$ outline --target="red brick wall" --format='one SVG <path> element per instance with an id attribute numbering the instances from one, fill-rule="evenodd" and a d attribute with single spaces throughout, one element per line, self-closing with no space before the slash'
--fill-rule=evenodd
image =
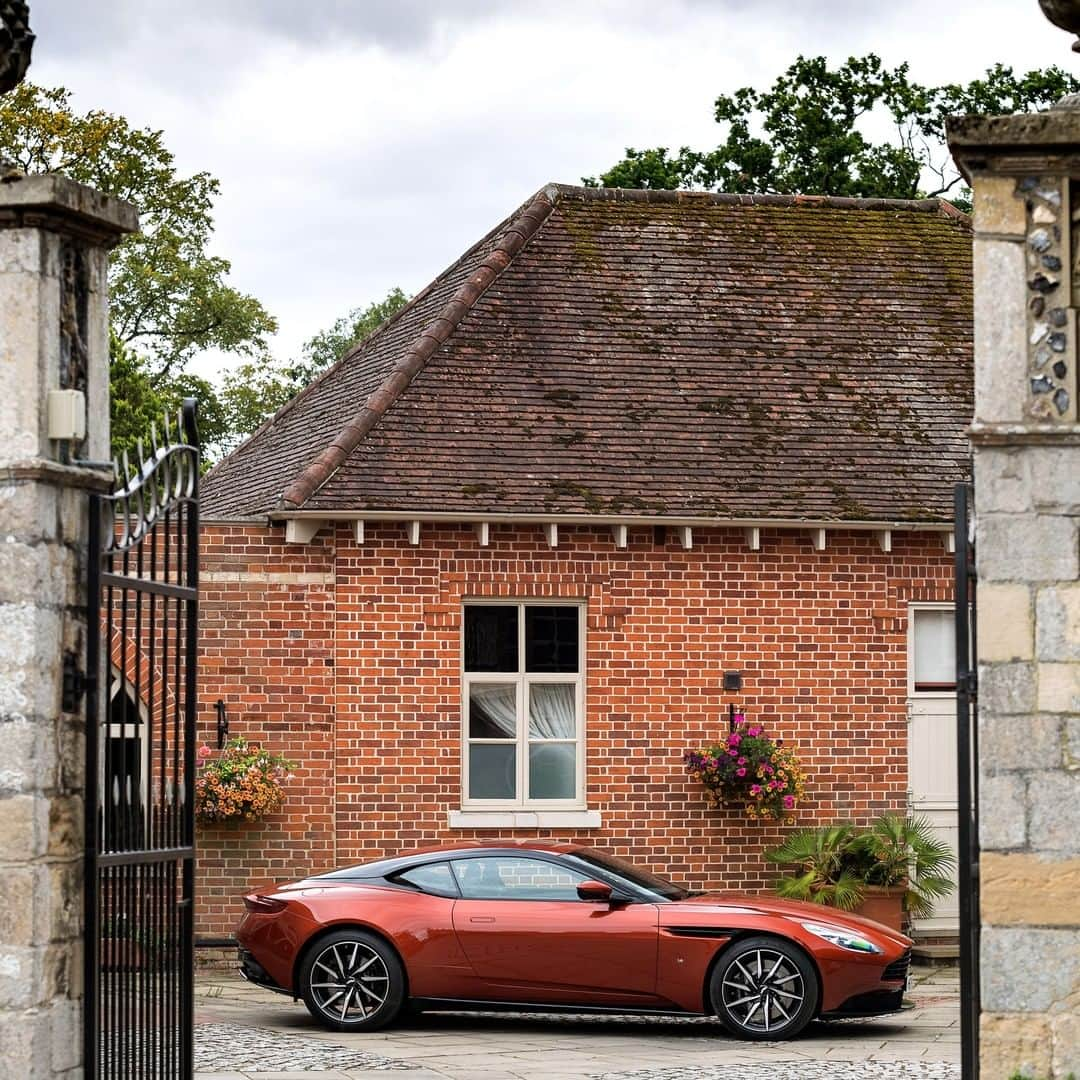
<path id="1" fill-rule="evenodd" d="M 538 526 L 492 525 L 490 547 L 480 548 L 471 527 L 423 525 L 419 548 L 408 545 L 401 524 L 369 524 L 362 547 L 344 525 L 306 545 L 284 545 L 282 528 L 210 525 L 203 532 L 201 715 L 210 739 L 216 698 L 226 699 L 234 729 L 300 761 L 282 814 L 257 826 L 201 831 L 198 930 L 203 935 L 230 934 L 241 911 L 239 895 L 251 881 L 298 876 L 411 847 L 481 835 L 448 828 L 447 811 L 460 808 L 460 615 L 462 599 L 488 596 L 581 598 L 587 602 L 587 781 L 589 809 L 601 811 L 604 827 L 571 837 L 628 855 L 695 888 L 718 886 L 760 890 L 777 875 L 760 854 L 782 834 L 778 826 L 751 822 L 733 810 L 712 810 L 682 770 L 681 755 L 727 732 L 723 671 L 743 671 L 745 712 L 797 747 L 809 777 L 809 797 L 794 821 L 865 819 L 904 805 L 906 786 L 906 605 L 909 600 L 949 600 L 952 566 L 937 534 L 893 534 L 893 552 L 884 554 L 871 533 L 829 532 L 827 550 L 815 553 L 803 532 L 762 530 L 761 551 L 751 552 L 740 529 L 696 529 L 693 549 L 684 552 L 669 529 L 666 545 L 655 543 L 653 528 L 631 528 L 629 548 L 617 550 L 608 528 L 562 527 L 552 550 Z M 515 837 L 568 834 L 514 829 Z"/>

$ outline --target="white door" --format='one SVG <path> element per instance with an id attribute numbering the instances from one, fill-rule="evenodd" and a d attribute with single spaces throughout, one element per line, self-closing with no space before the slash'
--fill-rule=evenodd
<path id="1" fill-rule="evenodd" d="M 915 816 L 927 819 L 940 839 L 947 843 L 955 856 L 958 850 L 957 776 L 954 622 L 952 605 L 912 604 L 909 608 L 908 718 L 909 811 Z M 959 931 L 958 892 L 954 889 L 950 896 L 937 902 L 933 918 L 915 920 L 914 933 L 920 939 L 957 935 Z"/>

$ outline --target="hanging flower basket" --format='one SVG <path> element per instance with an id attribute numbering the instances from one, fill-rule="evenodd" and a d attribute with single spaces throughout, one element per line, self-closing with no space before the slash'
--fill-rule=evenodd
<path id="1" fill-rule="evenodd" d="M 684 754 L 684 762 L 691 777 L 704 785 L 710 805 L 739 805 L 752 818 L 779 820 L 790 814 L 805 795 L 805 778 L 794 751 L 766 735 L 761 725 L 742 722 L 720 743 Z"/>
<path id="2" fill-rule="evenodd" d="M 228 741 L 217 758 L 212 760 L 212 752 L 208 746 L 201 746 L 198 751 L 200 767 L 195 783 L 195 817 L 201 825 L 214 825 L 256 820 L 279 811 L 284 799 L 283 782 L 292 778 L 296 764 L 239 737 Z"/>

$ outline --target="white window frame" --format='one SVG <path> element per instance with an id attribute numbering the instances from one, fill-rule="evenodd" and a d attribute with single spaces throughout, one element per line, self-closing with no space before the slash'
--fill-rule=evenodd
<path id="1" fill-rule="evenodd" d="M 459 662 L 461 674 L 461 810 L 496 810 L 560 811 L 585 809 L 585 752 L 586 748 L 585 675 L 587 617 L 586 603 L 580 599 L 532 598 L 496 598 L 477 597 L 466 599 L 462 605 Z M 507 744 L 511 740 L 471 739 L 469 735 L 469 686 L 475 683 L 500 684 L 512 683 L 516 685 L 517 726 L 516 746 L 516 799 L 469 799 L 469 749 L 472 744 Z M 579 656 L 577 674 L 526 673 L 525 628 L 525 607 L 575 607 L 578 611 Z M 518 672 L 473 673 L 465 671 L 465 609 L 471 606 L 505 606 L 518 608 Z M 543 740 L 529 738 L 527 712 L 528 688 L 532 683 L 557 683 L 575 685 L 576 735 L 575 740 Z M 569 799 L 529 799 L 526 794 L 528 779 L 528 749 L 530 744 L 544 742 L 575 743 L 575 795 Z"/>
<path id="2" fill-rule="evenodd" d="M 916 612 L 923 611 L 943 611 L 951 614 L 955 612 L 955 604 L 948 602 L 909 602 L 907 612 L 907 689 L 909 698 L 925 699 L 953 699 L 956 695 L 956 689 L 916 690 L 915 679 L 915 634 Z"/>

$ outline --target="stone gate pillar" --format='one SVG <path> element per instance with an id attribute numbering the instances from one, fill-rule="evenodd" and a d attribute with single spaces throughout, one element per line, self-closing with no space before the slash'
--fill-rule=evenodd
<path id="1" fill-rule="evenodd" d="M 0 1074 L 29 1079 L 81 1076 L 81 940 L 83 833 L 83 698 L 63 691 L 64 656 L 71 654 L 73 671 L 84 667 L 87 491 L 109 485 L 112 472 L 99 464 L 109 456 L 106 252 L 122 235 L 138 227 L 134 208 L 58 176 L 25 176 L 8 170 L 0 179 Z"/>
<path id="2" fill-rule="evenodd" d="M 1077 315 L 1080 304 L 1080 111 L 1070 99 L 1042 114 L 956 118 L 948 124 L 949 147 L 972 184 L 974 201 L 975 363 L 974 469 L 978 584 L 979 722 L 979 833 L 981 844 L 981 1080 L 1007 1080 L 1018 1071 L 1036 1077 L 1080 1075 L 1080 446 Z"/>

